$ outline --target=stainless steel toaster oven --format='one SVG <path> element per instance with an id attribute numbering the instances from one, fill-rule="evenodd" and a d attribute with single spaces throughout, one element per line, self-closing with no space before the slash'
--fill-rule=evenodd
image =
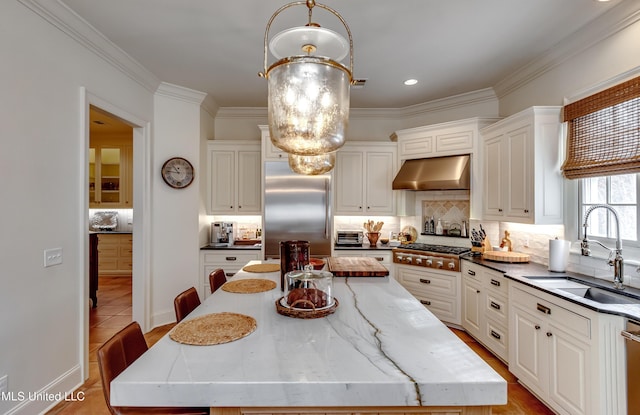
<path id="1" fill-rule="evenodd" d="M 363 231 L 337 231 L 336 240 L 336 246 L 347 246 L 360 247 L 363 245 L 364 235 Z"/>

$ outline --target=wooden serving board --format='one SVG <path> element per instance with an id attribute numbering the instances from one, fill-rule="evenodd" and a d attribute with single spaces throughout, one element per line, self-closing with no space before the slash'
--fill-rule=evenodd
<path id="1" fill-rule="evenodd" d="M 529 262 L 530 256 L 527 254 L 515 252 L 497 251 L 487 251 L 483 253 L 483 258 L 488 260 L 500 262 L 516 263 L 520 263 Z"/>
<path id="2" fill-rule="evenodd" d="M 381 277 L 388 276 L 389 272 L 379 261 L 374 258 L 368 257 L 329 257 L 326 262 L 329 271 L 333 273 L 335 277 Z"/>

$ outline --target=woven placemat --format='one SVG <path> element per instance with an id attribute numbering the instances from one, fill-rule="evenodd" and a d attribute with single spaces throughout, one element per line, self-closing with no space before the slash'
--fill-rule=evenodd
<path id="1" fill-rule="evenodd" d="M 275 282 L 267 279 L 240 279 L 238 280 L 230 281 L 224 284 L 221 288 L 222 290 L 233 293 L 241 293 L 245 294 L 250 293 L 257 293 L 262 292 L 269 291 L 273 289 L 277 286 Z"/>
<path id="2" fill-rule="evenodd" d="M 242 267 L 242 270 L 247 272 L 260 273 L 264 273 L 280 271 L 280 265 L 278 264 L 253 264 Z"/>
<path id="3" fill-rule="evenodd" d="M 170 338 L 177 342 L 190 345 L 213 345 L 231 342 L 247 336 L 255 330 L 257 326 L 256 320 L 252 317 L 236 313 L 222 312 L 202 316 L 189 320 L 183 321 L 173 328 L 169 334 Z"/>

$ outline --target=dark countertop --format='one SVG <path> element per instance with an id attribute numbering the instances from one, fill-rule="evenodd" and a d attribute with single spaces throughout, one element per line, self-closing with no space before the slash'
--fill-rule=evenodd
<path id="1" fill-rule="evenodd" d="M 636 304 L 606 304 L 593 301 L 556 288 L 544 287 L 544 279 L 549 278 L 570 278 L 586 285 L 608 289 L 612 287 L 613 282 L 573 272 L 555 272 L 549 271 L 546 265 L 535 263 L 505 263 L 486 260 L 480 256 L 464 255 L 462 259 L 491 269 L 505 274 L 505 277 L 528 286 L 600 313 L 612 314 L 640 320 L 640 302 Z M 640 299 L 640 289 L 627 287 L 622 291 L 616 290 L 613 292 Z M 526 277 L 541 277 L 535 280 Z"/>
<path id="2" fill-rule="evenodd" d="M 131 234 L 134 232 L 130 231 L 89 231 L 89 234 Z"/>
<path id="3" fill-rule="evenodd" d="M 217 246 L 208 244 L 208 245 L 203 246 L 199 249 L 204 250 L 260 250 L 261 248 L 260 246 L 252 245 L 241 245 L 221 246 Z"/>
<path id="4" fill-rule="evenodd" d="M 383 245 L 371 246 L 367 244 L 363 244 L 363 245 L 359 247 L 334 245 L 334 250 L 369 250 L 376 251 L 374 250 L 383 251 L 390 251 L 395 247 L 393 247 L 389 245 Z"/>

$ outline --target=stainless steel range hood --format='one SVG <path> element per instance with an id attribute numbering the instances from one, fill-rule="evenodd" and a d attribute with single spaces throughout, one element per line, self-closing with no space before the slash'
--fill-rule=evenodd
<path id="1" fill-rule="evenodd" d="M 395 190 L 405 189 L 406 190 L 466 190 L 470 189 L 470 155 L 461 155 L 459 156 L 451 156 L 431 158 L 407 160 L 402 166 L 394 179 L 392 188 Z"/>

